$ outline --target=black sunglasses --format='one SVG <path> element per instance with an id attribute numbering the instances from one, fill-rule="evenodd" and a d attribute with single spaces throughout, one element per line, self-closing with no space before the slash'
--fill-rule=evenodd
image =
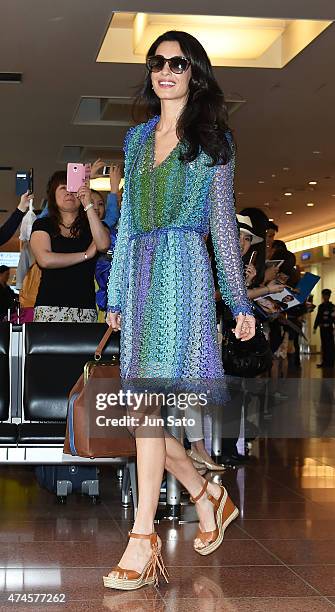
<path id="1" fill-rule="evenodd" d="M 148 58 L 146 62 L 146 66 L 150 72 L 160 72 L 164 67 L 167 62 L 171 71 L 175 74 L 182 74 L 187 70 L 190 65 L 190 60 L 182 56 L 175 56 L 171 58 L 166 58 L 161 55 L 155 55 Z"/>

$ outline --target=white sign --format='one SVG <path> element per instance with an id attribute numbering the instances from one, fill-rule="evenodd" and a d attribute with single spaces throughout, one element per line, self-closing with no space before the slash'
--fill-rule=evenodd
<path id="1" fill-rule="evenodd" d="M 11 268 L 16 268 L 18 265 L 19 260 L 20 256 L 20 252 L 0 252 L 0 265 L 5 265 Z"/>

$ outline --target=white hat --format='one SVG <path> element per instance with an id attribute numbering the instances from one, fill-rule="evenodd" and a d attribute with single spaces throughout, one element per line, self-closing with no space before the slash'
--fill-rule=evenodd
<path id="1" fill-rule="evenodd" d="M 249 235 L 252 236 L 252 243 L 253 245 L 258 243 L 263 242 L 263 238 L 260 237 L 253 233 L 253 228 L 251 220 L 249 216 L 245 216 L 238 214 L 236 215 L 238 224 L 240 230 Z"/>

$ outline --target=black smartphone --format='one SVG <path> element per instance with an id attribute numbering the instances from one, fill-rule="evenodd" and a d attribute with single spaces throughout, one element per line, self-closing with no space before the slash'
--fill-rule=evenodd
<path id="1" fill-rule="evenodd" d="M 16 171 L 16 195 L 21 196 L 28 191 L 33 194 L 33 167 L 27 171 Z"/>
<path id="2" fill-rule="evenodd" d="M 104 166 L 103 169 L 103 173 L 102 171 L 103 176 L 108 176 L 110 175 L 110 171 L 111 167 L 109 166 Z"/>

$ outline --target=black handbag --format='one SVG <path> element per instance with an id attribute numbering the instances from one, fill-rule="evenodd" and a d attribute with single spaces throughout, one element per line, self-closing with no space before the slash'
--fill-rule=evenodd
<path id="1" fill-rule="evenodd" d="M 256 323 L 256 327 L 255 336 L 250 340 L 243 342 L 237 339 L 234 334 L 232 329 L 226 329 L 223 334 L 222 347 L 222 357 L 224 370 L 227 375 L 250 378 L 254 377 L 271 369 L 273 358 L 270 345 L 264 334 L 260 323 Z"/>

